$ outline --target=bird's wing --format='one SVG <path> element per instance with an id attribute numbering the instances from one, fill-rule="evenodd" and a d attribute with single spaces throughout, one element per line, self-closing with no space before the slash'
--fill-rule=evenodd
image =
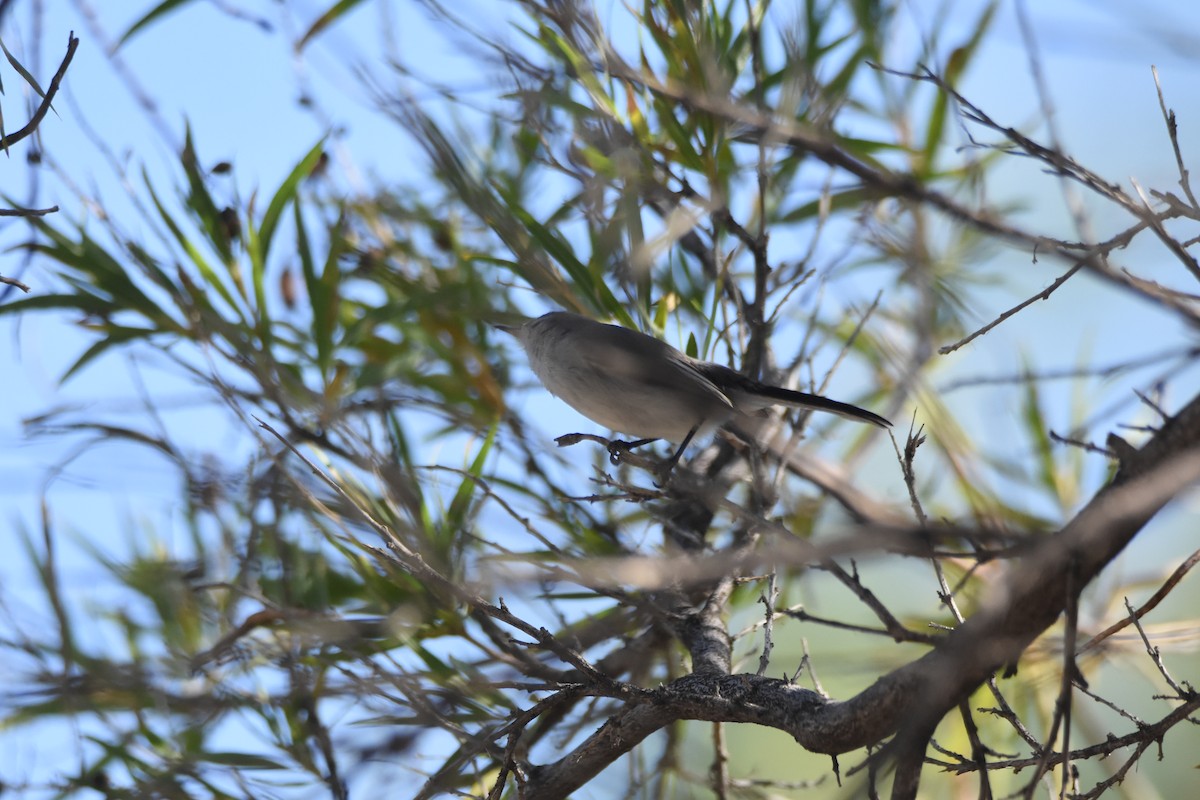
<path id="1" fill-rule="evenodd" d="M 720 405 L 733 408 L 732 400 L 701 370 L 702 363 L 694 360 L 662 341 L 638 332 L 616 326 L 606 326 L 603 334 L 594 338 L 580 355 L 590 369 L 609 376 L 613 383 L 632 382 L 667 393 L 702 391 Z"/>

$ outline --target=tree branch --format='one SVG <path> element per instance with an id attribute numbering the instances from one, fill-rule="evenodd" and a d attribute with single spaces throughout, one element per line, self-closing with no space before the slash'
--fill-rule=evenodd
<path id="1" fill-rule="evenodd" d="M 25 126 L 9 135 L 0 138 L 0 150 L 6 150 L 12 145 L 33 133 L 51 108 L 52 102 L 60 87 L 61 83 L 78 47 L 79 40 L 72 31 L 69 35 L 67 51 L 57 71 L 53 77 L 40 104 L 31 118 Z"/>
<path id="2" fill-rule="evenodd" d="M 896 731 L 896 739 L 873 758 L 891 757 L 898 763 L 893 798 L 915 797 L 928 740 L 938 722 L 1006 664 L 1011 671 L 1024 650 L 1059 617 L 1067 603 L 1068 574 L 1081 589 L 1111 562 L 1157 512 L 1187 486 L 1200 479 L 1200 395 L 1161 428 L 1145 446 L 1128 457 L 1113 480 L 1060 531 L 1048 537 L 1012 564 L 1002 587 L 981 610 L 922 657 L 886 675 L 848 701 L 837 702 L 782 680 L 749 675 L 689 675 L 653 692 L 650 698 L 635 697 L 584 743 L 559 761 L 532 770 L 527 797 L 540 799 L 565 797 L 652 733 L 677 719 L 755 723 L 784 730 L 809 751 L 836 755 L 878 742 Z"/>

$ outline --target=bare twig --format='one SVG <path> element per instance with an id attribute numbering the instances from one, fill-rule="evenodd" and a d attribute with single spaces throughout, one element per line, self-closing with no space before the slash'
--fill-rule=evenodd
<path id="1" fill-rule="evenodd" d="M 50 83 L 38 107 L 26 125 L 12 133 L 0 138 L 0 150 L 7 150 L 10 146 L 32 134 L 37 128 L 52 106 L 52 102 L 60 87 L 63 78 L 74 56 L 79 44 L 79 39 L 71 32 L 68 38 L 68 44 L 66 53 Z M 34 212 L 38 213 L 50 213 L 48 212 Z"/>
<path id="2" fill-rule="evenodd" d="M 1085 451 L 1112 458 L 1116 457 L 1114 453 L 1110 450 L 1092 443 L 1069 437 L 1065 437 L 1052 430 L 1047 433 L 1051 440 L 1059 443 L 1077 447 Z"/>
<path id="3" fill-rule="evenodd" d="M 1049 758 L 1050 765 L 1055 766 L 1066 761 L 1080 761 L 1102 757 L 1131 746 L 1137 748 L 1138 755 L 1146 748 L 1160 743 L 1167 732 L 1177 724 L 1187 721 L 1200 710 L 1200 697 L 1193 697 L 1173 710 L 1158 722 L 1144 724 L 1135 731 L 1120 737 L 1110 735 L 1103 742 L 1078 749 L 1066 754 L 1055 752 Z M 1035 766 L 1041 761 L 1041 755 L 993 761 L 986 765 L 989 771 L 1016 771 Z M 979 766 L 970 762 L 962 762 L 957 764 L 941 764 L 945 770 L 959 774 L 977 771 Z M 1124 773 L 1137 759 L 1133 758 L 1120 773 Z M 1097 797 L 1099 793 L 1090 793 L 1081 797 Z"/>
<path id="4" fill-rule="evenodd" d="M 1152 66 L 1151 69 L 1161 109 L 1176 160 L 1180 178 L 1179 184 L 1190 201 L 1192 209 L 1200 209 L 1200 205 L 1197 201 L 1190 184 L 1190 176 L 1183 159 L 1178 139 L 1178 127 L 1174 111 L 1167 108 L 1156 65 Z"/>
<path id="5" fill-rule="evenodd" d="M 942 384 L 938 390 L 942 395 L 962 389 L 1003 384 L 1013 384 L 1094 377 L 1107 378 L 1151 366 L 1160 361 L 1178 359 L 1182 362 L 1190 361 L 1200 354 L 1200 348 L 1187 346 L 1171 348 L 1144 356 L 1106 364 L 1037 371 L 1027 369 L 1013 373 L 993 375 L 979 375 L 962 378 Z"/>
<path id="6" fill-rule="evenodd" d="M 61 209 L 56 205 L 45 209 L 18 208 L 0 209 L 0 217 L 38 217 L 45 216 L 52 213 L 56 213 Z"/>
<path id="7" fill-rule="evenodd" d="M 914 642 L 928 644 L 935 644 L 941 637 L 910 630 L 901 626 L 897 623 L 889 628 L 872 628 L 860 625 L 819 617 L 808 612 L 801 608 L 783 610 L 784 614 L 799 621 L 814 623 L 837 629 L 872 635 L 886 636 L 898 642 Z"/>
<path id="8" fill-rule="evenodd" d="M 773 570 L 769 573 L 767 585 L 759 599 L 763 603 L 765 619 L 763 625 L 764 636 L 763 645 L 756 674 L 760 676 L 765 675 L 768 667 L 773 646 L 773 623 L 775 616 L 775 600 L 778 595 L 777 578 L 777 571 Z"/>
<path id="9" fill-rule="evenodd" d="M 1196 696 L 1196 692 L 1189 687 L 1185 688 L 1176 682 L 1168 672 L 1161 658 L 1159 648 L 1152 645 L 1128 598 L 1125 598 L 1125 606 L 1128 612 L 1131 622 L 1139 633 L 1147 652 L 1165 681 L 1174 691 L 1177 697 L 1183 699 L 1189 699 Z"/>
<path id="10" fill-rule="evenodd" d="M 1196 279 L 1200 281 L 1200 262 L 1188 252 L 1185 246 L 1169 233 L 1158 219 L 1151 205 L 1146 193 L 1137 181 L 1131 177 L 1130 181 L 1142 202 L 1139 216 L 1148 222 L 1151 229 L 1163 244 L 1184 266 Z"/>
<path id="11" fill-rule="evenodd" d="M 940 347 L 937 352 L 943 356 L 951 353 L 990 331 L 1011 317 L 1038 301 L 1047 299 L 1081 269 L 1085 266 L 1087 260 L 1079 260 L 1045 289 L 1003 312 L 990 322 L 954 343 Z"/>
<path id="12" fill-rule="evenodd" d="M 420 554 L 411 549 L 387 526 L 380 522 L 339 484 L 297 450 L 291 443 L 261 419 L 255 418 L 261 428 L 267 431 L 358 513 L 363 521 L 380 535 L 392 557 L 399 560 L 402 567 L 424 582 L 438 587 L 471 607 L 526 634 L 577 670 L 596 686 L 605 686 L 617 696 L 631 696 L 640 694 L 641 690 L 633 686 L 621 685 L 601 673 L 581 655 L 557 639 L 545 629 L 532 625 L 509 610 L 501 599 L 496 606 L 458 582 L 452 581 L 428 565 Z"/>
<path id="13" fill-rule="evenodd" d="M 0 275 L 0 283 L 7 285 L 13 286 L 28 294 L 31 290 L 29 286 L 19 280 L 14 278 L 10 278 Z"/>
<path id="14" fill-rule="evenodd" d="M 1094 636 L 1077 650 L 1077 655 L 1081 655 L 1097 647 L 1107 639 L 1125 628 L 1132 623 L 1134 619 L 1140 619 L 1152 610 L 1167 597 L 1183 578 L 1200 560 L 1200 549 L 1197 549 L 1173 570 L 1171 574 L 1158 590 L 1130 616 L 1125 617 Z"/>

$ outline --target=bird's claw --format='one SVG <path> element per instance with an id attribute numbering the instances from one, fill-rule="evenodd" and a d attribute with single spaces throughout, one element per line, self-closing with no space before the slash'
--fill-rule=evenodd
<path id="1" fill-rule="evenodd" d="M 609 442 L 607 448 L 610 462 L 614 467 L 620 464 L 623 456 L 629 452 L 630 448 L 630 443 L 622 440 L 614 440 Z"/>

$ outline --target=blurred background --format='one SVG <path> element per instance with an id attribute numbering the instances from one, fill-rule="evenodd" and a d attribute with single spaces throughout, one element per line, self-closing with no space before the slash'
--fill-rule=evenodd
<path id="1" fill-rule="evenodd" d="M 4 158 L 5 206 L 60 209 L 44 217 L 4 219 L 2 274 L 31 288 L 1 287 L 0 497 L 8 556 L 0 566 L 3 708 L 0 782 L 33 798 L 122 789 L 132 796 L 312 796 L 329 779 L 329 750 L 338 750 L 349 786 L 376 792 L 401 776 L 417 789 L 459 744 L 439 725 L 412 731 L 412 710 L 349 701 L 369 678 L 359 662 L 305 663 L 321 631 L 251 645 L 236 658 L 220 648 L 255 609 L 303 608 L 341 621 L 387 618 L 394 669 L 450 691 L 443 673 L 486 674 L 486 652 L 461 616 L 436 605 L 423 588 L 381 578 L 335 523 L 339 499 L 309 477 L 276 496 L 263 487 L 288 483 L 271 457 L 280 443 L 254 421 L 264 419 L 354 490 L 384 523 L 410 525 L 428 559 L 552 628 L 615 612 L 603 593 L 515 578 L 503 567 L 556 552 L 521 530 L 527 520 L 574 557 L 659 550 L 656 516 L 632 506 L 573 504 L 608 462 L 599 448 L 553 449 L 552 437 L 576 431 L 607 435 L 537 387 L 516 347 L 489 332 L 486 322 L 565 307 L 639 327 L 713 360 L 729 360 L 726 284 L 754 288 L 752 255 L 711 219 L 716 206 L 770 231 L 774 363 L 800 385 L 890 416 L 902 441 L 911 421 L 932 437 L 916 472 L 930 518 L 1049 532 L 1071 517 L 1110 476 L 1109 460 L 1051 436 L 1102 446 L 1109 431 L 1138 444 L 1159 418 L 1138 393 L 1171 412 L 1200 390 L 1190 318 L 1087 270 L 980 337 L 938 354 L 1053 283 L 1070 265 L 897 199 L 870 194 L 819 160 L 770 151 L 771 192 L 759 192 L 757 145 L 681 109 L 673 131 L 670 110 L 629 81 L 585 79 L 588 57 L 553 22 L 561 4 L 469 2 L 29 2 L 0 4 L 4 131 L 20 127 L 40 101 L 21 68 L 46 89 L 74 34 L 81 39 L 49 115 Z M 1200 151 L 1200 7 L 1178 0 L 1146 10 L 1115 2 L 916 3 L 698 3 L 694 19 L 658 4 L 593 3 L 596 38 L 667 82 L 753 100 L 754 56 L 736 39 L 751 12 L 764 33 L 759 58 L 779 75 L 758 102 L 836 136 L 857 156 L 910 175 L 967 206 L 1003 212 L 1005 225 L 1064 241 L 1104 242 L 1135 222 L 1126 208 L 1008 148 L 1000 132 L 972 123 L 931 84 L 893 73 L 934 72 L 995 121 L 1055 148 L 1126 193 L 1184 192 L 1159 100 L 1178 112 L 1178 146 L 1185 163 Z M 1179 497 L 1083 597 L 1080 628 L 1094 634 L 1146 599 L 1197 546 L 1195 491 Z M 778 631 L 771 674 L 794 670 L 806 646 L 827 693 L 847 697 L 925 648 L 808 624 Z M 611 770 L 577 796 L 703 794 L 712 734 L 697 722 Z M 854 797 L 862 782 L 836 786 L 825 758 L 800 752 L 782 732 L 733 725 L 726 732 L 731 774 L 781 781 L 770 793 Z M 909 496 L 889 440 L 814 417 L 804 446 L 882 504 L 908 514 Z M 1084 664 L 1092 689 L 1148 721 L 1165 716 L 1157 674 L 1135 634 Z M 861 576 L 903 619 L 943 619 L 927 563 L 863 560 Z M 1187 578 L 1145 621 L 1177 678 L 1195 679 L 1198 590 Z M 1162 760 L 1145 759 L 1117 791 L 1135 797 L 1174 796 L 1194 783 L 1195 729 L 1171 731 Z M 1013 686 L 1013 705 L 1041 733 L 1057 688 L 1062 632 L 1048 632 Z M 1113 268 L 1195 300 L 1191 277 L 1159 239 L 1142 235 L 1113 254 Z M 784 576 L 784 598 L 826 618 L 872 619 L 829 575 L 796 569 Z M 784 491 L 771 513 L 819 540 L 849 518 L 812 487 Z M 296 695 L 296 668 L 275 647 L 303 664 L 334 746 L 303 736 L 298 709 L 246 710 L 255 698 Z M 152 722 L 155 690 L 140 681 L 89 691 L 116 664 L 160 671 L 186 721 Z M 1106 707 L 1077 707 L 1075 747 L 1130 728 Z M 684 221 L 727 257 L 719 281 L 687 245 Z M 305 486 L 327 506 L 323 524 L 288 516 Z M 750 588 L 731 606 L 731 632 L 762 621 Z M 677 783 L 653 784 L 656 764 L 684 741 Z M 741 53 L 731 66 L 702 49 L 687 61 L 687 35 Z M 736 645 L 752 671 L 760 644 L 752 631 Z M 930 785 L 930 797 L 975 792 L 950 779 Z M 987 568 L 966 574 L 971 598 L 987 592 Z M 1087 761 L 1084 791 L 1117 767 Z M 498 720 L 514 701 L 472 698 Z M 326 671 L 344 682 L 339 695 L 322 696 Z M 590 727 L 556 740 L 562 752 Z"/>

